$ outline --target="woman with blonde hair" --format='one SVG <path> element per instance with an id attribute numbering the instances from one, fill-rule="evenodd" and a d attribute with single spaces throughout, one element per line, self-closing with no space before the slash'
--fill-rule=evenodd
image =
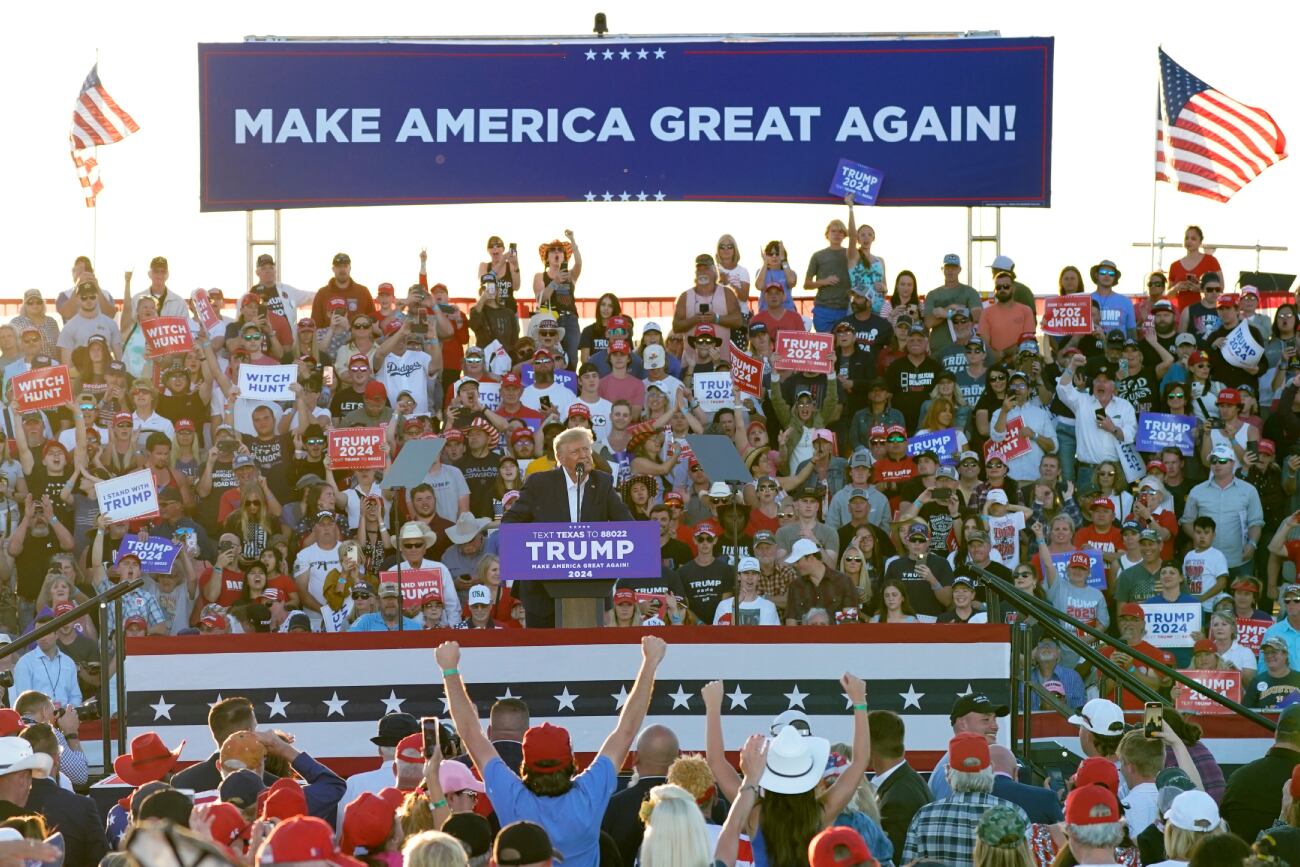
<path id="1" fill-rule="evenodd" d="M 427 830 L 407 839 L 402 851 L 404 867 L 467 867 L 469 861 L 464 847 L 458 839 L 448 834 L 434 830 Z"/>
<path id="2" fill-rule="evenodd" d="M 1026 838 L 1027 824 L 1020 811 L 1008 806 L 995 806 L 985 811 L 978 822 L 972 863 L 974 867 L 1033 867 L 1032 855 Z"/>
<path id="3" fill-rule="evenodd" d="M 644 867 L 707 867 L 713 861 L 704 819 L 693 795 L 681 786 L 666 784 L 652 788 L 648 799 L 640 809 L 646 827 L 639 855 L 639 863 Z"/>
<path id="4" fill-rule="evenodd" d="M 1207 837 L 1226 830 L 1217 805 L 1213 798 L 1203 791 L 1194 790 L 1184 792 L 1176 797 L 1165 814 L 1164 845 L 1166 859 L 1150 867 L 1186 867 L 1193 851 L 1200 842 Z"/>
<path id="5" fill-rule="evenodd" d="M 747 269 L 739 264 L 740 254 L 739 248 L 733 236 L 729 234 L 724 234 L 718 239 L 715 258 L 718 269 L 718 283 L 728 287 L 736 296 L 743 310 L 748 309 L 751 286 L 751 276 Z"/>

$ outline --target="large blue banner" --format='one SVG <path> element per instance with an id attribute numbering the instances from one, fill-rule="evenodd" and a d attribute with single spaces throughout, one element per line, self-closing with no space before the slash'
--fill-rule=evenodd
<path id="1" fill-rule="evenodd" d="M 583 41 L 520 43 L 259 43 L 199 45 L 202 211 L 330 206 L 517 201 L 656 202 L 671 200 L 833 202 L 826 183 L 842 159 L 872 166 L 884 176 L 877 201 L 883 205 L 1049 205 L 1053 39 L 970 38 L 957 40 Z"/>

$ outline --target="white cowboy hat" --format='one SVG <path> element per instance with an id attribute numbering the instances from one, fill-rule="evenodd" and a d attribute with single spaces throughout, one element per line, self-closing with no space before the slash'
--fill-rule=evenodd
<path id="1" fill-rule="evenodd" d="M 31 744 L 22 737 L 10 736 L 12 737 L 0 737 L 0 777 L 25 770 L 34 771 L 43 776 L 50 773 L 53 763 L 52 757 L 43 753 L 34 753 Z"/>
<path id="2" fill-rule="evenodd" d="M 492 520 L 485 518 L 476 518 L 471 512 L 465 511 L 459 515 L 456 523 L 445 530 L 445 534 L 452 543 L 459 545 L 468 543 L 478 536 Z"/>
<path id="3" fill-rule="evenodd" d="M 795 727 L 787 725 L 770 742 L 764 772 L 759 782 L 760 787 L 766 791 L 784 794 L 799 794 L 812 790 L 822 778 L 830 751 L 830 742 L 824 738 L 801 734 Z"/>

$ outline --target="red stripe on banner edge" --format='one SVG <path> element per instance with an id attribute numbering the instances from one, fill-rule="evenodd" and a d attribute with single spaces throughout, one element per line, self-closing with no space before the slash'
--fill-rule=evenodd
<path id="1" fill-rule="evenodd" d="M 656 628 L 586 629 L 462 630 L 444 629 L 402 633 L 270 634 L 215 636 L 152 636 L 126 639 L 127 655 L 142 656 L 211 653 L 281 652 L 432 648 L 447 640 L 455 640 L 467 647 L 491 647 L 638 644 L 644 635 L 658 635 L 672 644 L 940 644 L 1009 643 L 1009 627 L 1003 625 L 968 624 L 937 627 L 933 624 L 866 624 L 834 627 L 788 626 L 777 631 L 762 626 L 684 626 Z"/>

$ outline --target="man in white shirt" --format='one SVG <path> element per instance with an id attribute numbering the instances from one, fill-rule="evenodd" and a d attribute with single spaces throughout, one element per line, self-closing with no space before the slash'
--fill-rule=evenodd
<path id="1" fill-rule="evenodd" d="M 1057 441 L 1054 421 L 1050 413 L 1040 406 L 1027 402 L 1031 394 L 1026 375 L 1019 371 L 1010 373 L 1007 397 L 993 415 L 990 437 L 994 442 L 1001 442 L 1013 436 L 1028 444 L 1028 450 L 1007 458 L 1008 476 L 1019 483 L 1037 480 L 1042 456 L 1056 452 Z"/>
<path id="2" fill-rule="evenodd" d="M 149 378 L 142 377 L 132 384 L 130 394 L 135 410 L 133 414 L 133 429 L 137 434 L 143 431 L 161 432 L 174 442 L 176 438 L 175 430 L 172 422 L 155 411 L 155 391 Z"/>
<path id="3" fill-rule="evenodd" d="M 250 292 L 258 295 L 265 300 L 269 315 L 283 317 L 296 339 L 296 327 L 299 323 L 298 311 L 304 308 L 310 309 L 315 297 L 315 291 L 304 291 L 278 281 L 278 269 L 273 257 L 269 254 L 264 253 L 259 255 L 256 264 L 256 274 L 259 282 L 250 288 Z"/>
<path id="4" fill-rule="evenodd" d="M 14 685 L 9 691 L 14 697 L 28 691 L 39 692 L 47 696 L 59 707 L 76 707 L 82 704 L 82 696 L 78 683 L 76 666 L 72 659 L 59 649 L 57 631 L 37 640 L 37 647 L 20 657 L 13 671 Z M 55 615 L 48 610 L 44 610 L 35 618 L 38 626 L 51 621 Z"/>
<path id="5" fill-rule="evenodd" d="M 121 335 L 117 322 L 99 310 L 100 291 L 97 284 L 92 281 L 87 281 L 78 285 L 76 292 L 77 304 L 77 313 L 65 324 L 58 337 L 57 343 L 63 364 L 71 364 L 73 351 L 80 346 L 87 346 L 90 339 L 97 336 L 103 338 L 113 358 L 121 355 Z"/>
<path id="6" fill-rule="evenodd" d="M 378 795 L 383 788 L 396 786 L 396 776 L 393 766 L 399 742 L 404 738 L 421 731 L 419 721 L 411 714 L 396 712 L 386 714 L 379 720 L 377 735 L 369 739 L 377 748 L 381 763 L 377 769 L 353 775 L 347 778 L 347 784 L 340 804 L 349 804 L 365 791 Z M 336 826 L 341 832 L 345 810 L 338 810 Z"/>
<path id="7" fill-rule="evenodd" d="M 422 482 L 429 485 L 433 490 L 436 503 L 436 514 L 453 524 L 462 512 L 469 510 L 469 490 L 463 474 L 457 467 L 442 463 L 441 450 Z M 446 435 L 464 438 L 460 431 L 452 429 Z"/>
<path id="8" fill-rule="evenodd" d="M 1136 839 L 1138 835 L 1156 820 L 1158 791 L 1155 785 L 1156 776 L 1164 768 L 1165 754 L 1165 742 L 1158 738 L 1147 738 L 1143 730 L 1134 730 L 1126 733 L 1121 740 L 1118 751 L 1120 772 L 1129 789 L 1124 799 L 1125 820 L 1131 839 Z"/>
<path id="9" fill-rule="evenodd" d="M 411 320 L 392 320 L 387 327 L 388 335 L 376 350 L 374 360 L 377 380 L 383 383 L 388 394 L 390 405 L 396 410 L 398 396 L 405 391 L 410 393 L 416 404 L 415 414 L 422 415 L 429 413 L 428 386 L 430 376 L 439 372 L 431 356 L 421 348 L 422 342 L 419 335 L 410 335 Z"/>
<path id="10" fill-rule="evenodd" d="M 431 549 L 436 541 L 433 529 L 421 521 L 409 521 L 402 526 L 398 539 L 399 549 L 397 562 L 385 572 L 392 571 L 399 563 L 403 571 L 414 570 L 434 570 L 441 573 L 441 595 L 444 607 L 442 625 L 449 627 L 459 623 L 462 617 L 462 608 L 455 584 L 450 572 L 442 562 L 425 558 L 425 554 Z M 395 580 L 389 577 L 384 580 Z"/>
<path id="11" fill-rule="evenodd" d="M 677 391 L 684 387 L 683 383 L 677 378 L 668 374 L 667 369 L 666 353 L 663 347 L 658 345 L 651 345 L 644 350 L 644 365 L 646 372 L 645 382 L 647 391 L 651 385 L 658 386 L 668 399 L 669 405 L 673 405 Z"/>
<path id="12" fill-rule="evenodd" d="M 525 406 L 546 414 L 543 405 L 556 407 L 561 418 L 566 418 L 569 406 L 576 400 L 575 394 L 562 384 L 555 380 L 555 361 L 551 354 L 543 349 L 537 349 L 532 358 L 534 382 L 524 390 L 521 401 Z"/>
<path id="13" fill-rule="evenodd" d="M 108 429 L 98 424 L 99 418 L 98 405 L 93 395 L 89 394 L 83 394 L 78 396 L 78 410 L 84 415 L 86 436 L 98 436 L 101 446 L 108 443 Z M 57 439 L 67 450 L 69 454 L 74 454 L 76 443 L 76 427 L 61 431 L 58 435 Z"/>
<path id="14" fill-rule="evenodd" d="M 593 434 L 599 444 L 607 444 L 608 435 L 611 428 L 610 420 L 612 405 L 610 401 L 600 396 L 598 392 L 601 376 L 598 368 L 590 362 L 586 362 L 580 367 L 578 373 L 579 392 L 574 403 L 584 404 L 588 410 Z"/>
<path id="15" fill-rule="evenodd" d="M 296 557 L 294 567 L 294 577 L 303 605 L 309 610 L 318 612 L 326 601 L 323 592 L 328 573 L 340 569 L 339 532 L 334 512 L 323 510 L 316 514 L 313 530 L 314 542 L 301 550 Z"/>
<path id="16" fill-rule="evenodd" d="M 1091 394 L 1078 391 L 1072 383 L 1076 371 L 1084 366 L 1086 359 L 1082 354 L 1072 354 L 1057 384 L 1056 393 L 1063 403 L 1072 409 L 1076 418 L 1076 487 L 1079 493 L 1089 493 L 1096 488 L 1093 477 L 1095 466 L 1102 461 L 1111 460 L 1122 465 L 1120 446 L 1125 443 L 1132 444 L 1135 440 L 1137 425 L 1136 413 L 1131 403 L 1115 394 L 1114 369 L 1108 363 L 1096 366 Z"/>

